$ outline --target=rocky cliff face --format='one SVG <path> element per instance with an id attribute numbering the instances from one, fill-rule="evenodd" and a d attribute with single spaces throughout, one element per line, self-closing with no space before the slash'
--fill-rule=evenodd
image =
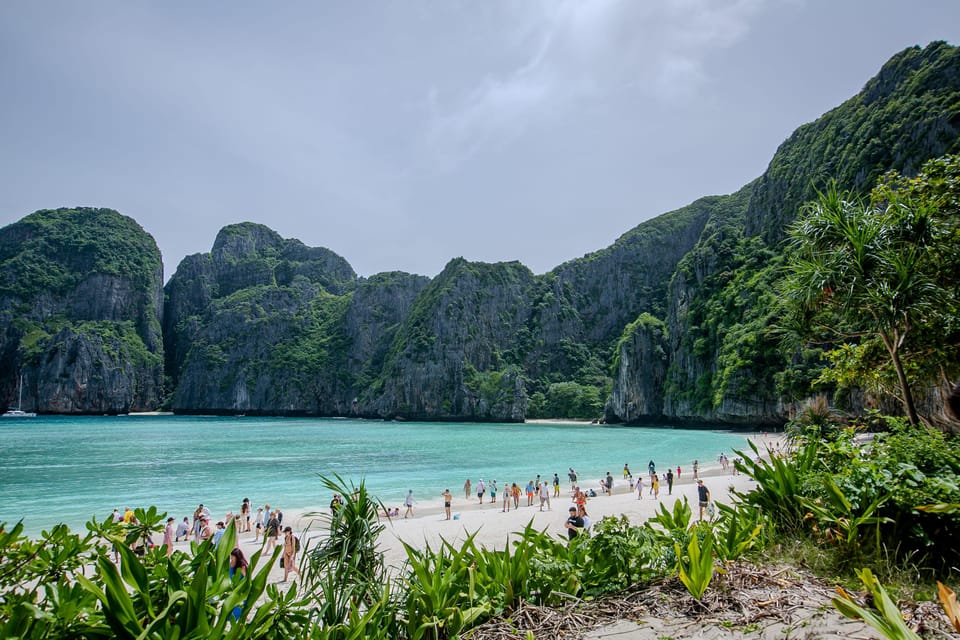
<path id="1" fill-rule="evenodd" d="M 673 423 L 781 425 L 793 409 L 777 393 L 776 375 L 788 369 L 790 363 L 767 328 L 774 322 L 776 263 L 785 227 L 796 217 L 800 207 L 833 177 L 841 189 L 866 192 L 885 171 L 915 172 L 927 159 L 960 149 L 960 122 L 954 117 L 960 104 L 960 49 L 938 42 L 924 49 L 911 48 L 894 57 L 861 93 L 816 121 L 798 129 L 778 150 L 764 175 L 739 193 L 719 200 L 695 247 L 680 262 L 670 285 L 666 321 L 669 337 L 669 366 L 663 400 L 663 418 Z M 621 366 L 614 383 L 615 402 L 608 403 L 607 419 L 641 421 L 653 416 L 628 412 L 646 400 L 635 387 L 636 370 Z M 649 349 L 642 340 L 625 361 L 645 367 Z"/>
<path id="2" fill-rule="evenodd" d="M 817 190 L 823 190 L 829 180 L 834 179 L 845 189 L 866 193 L 883 173 L 894 169 L 904 175 L 914 175 L 925 160 L 960 151 L 960 71 L 960 48 L 936 41 L 925 48 L 912 47 L 894 56 L 883 66 L 878 75 L 868 81 L 860 93 L 815 121 L 800 127 L 780 146 L 758 183 L 748 208 L 746 219 L 746 235 L 760 235 L 769 246 L 775 246 L 783 237 L 784 229 L 796 216 L 802 204 L 815 198 Z"/>
<path id="3" fill-rule="evenodd" d="M 521 420 L 524 416 L 526 399 L 521 374 L 502 359 L 501 353 L 515 347 L 519 329 L 525 325 L 530 314 L 530 293 L 534 284 L 533 273 L 518 263 L 480 264 L 459 258 L 450 262 L 444 270 L 419 293 L 409 314 L 394 340 L 378 382 L 360 396 L 360 413 L 387 417 L 397 416 L 420 419 Z"/>
<path id="4" fill-rule="evenodd" d="M 0 372 L 4 405 L 15 404 L 18 371 L 24 375 L 23 408 L 44 413 L 119 413 L 157 408 L 163 397 L 163 356 L 161 330 L 162 298 L 162 262 L 155 242 L 135 221 L 112 210 L 83 208 L 39 211 L 0 230 Z"/>

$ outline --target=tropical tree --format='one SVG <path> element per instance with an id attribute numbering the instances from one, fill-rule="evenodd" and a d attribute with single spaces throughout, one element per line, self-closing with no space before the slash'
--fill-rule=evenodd
<path id="1" fill-rule="evenodd" d="M 943 266 L 956 258 L 957 215 L 943 188 L 925 190 L 916 187 L 917 178 L 907 180 L 895 175 L 886 177 L 867 200 L 841 192 L 832 184 L 809 205 L 788 231 L 789 254 L 780 288 L 787 307 L 784 326 L 806 340 L 822 340 L 824 336 L 857 348 L 838 351 L 834 364 L 857 374 L 849 377 L 862 382 L 868 373 L 878 380 L 877 368 L 891 370 L 895 376 L 895 392 L 911 424 L 919 423 L 912 386 L 920 380 L 919 366 L 912 376 L 908 364 L 912 355 L 937 360 L 947 357 L 944 352 L 930 353 L 929 335 L 943 340 L 956 322 L 956 276 L 946 277 Z M 864 367 L 863 360 L 877 352 L 885 354 L 881 360 Z"/>

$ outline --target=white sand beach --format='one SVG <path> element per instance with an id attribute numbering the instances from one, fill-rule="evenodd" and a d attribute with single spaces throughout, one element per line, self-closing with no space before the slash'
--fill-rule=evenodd
<path id="1" fill-rule="evenodd" d="M 449 487 L 453 495 L 451 520 L 445 520 L 441 486 L 433 496 L 415 495 L 414 517 L 406 519 L 402 517 L 381 518 L 386 527 L 380 541 L 388 565 L 399 568 L 407 558 L 402 542 L 421 549 L 427 544 L 436 550 L 442 538 L 454 544 L 462 542 L 471 533 L 476 533 L 476 543 L 491 549 L 503 549 L 511 534 L 521 531 L 532 520 L 534 528 L 559 536 L 566 536 L 564 525 L 571 503 L 571 484 L 562 477 L 560 497 L 554 498 L 551 491 L 550 507 L 541 511 L 536 496 L 533 506 L 526 506 L 526 495 L 521 495 L 519 508 L 502 512 L 502 493 L 498 493 L 496 503 L 491 503 L 488 495 L 481 506 L 475 494 L 469 500 L 464 497 L 463 486 Z M 668 491 L 666 483 L 661 481 L 659 499 L 649 495 L 649 477 L 643 468 L 644 494 L 641 500 L 622 476 L 622 467 L 615 468 L 613 496 L 599 494 L 600 478 L 580 478 L 578 484 L 586 490 L 594 487 L 598 495 L 587 501 L 587 512 L 594 523 L 606 516 L 626 515 L 633 524 L 641 525 L 663 505 L 672 510 L 675 501 L 687 498 L 697 518 L 697 490 L 691 469 L 683 469 L 679 479 L 675 479 L 672 494 Z M 699 474 L 710 491 L 712 501 L 730 504 L 732 490 L 747 492 L 756 484 L 745 475 L 734 475 L 732 462 L 725 472 L 716 460 L 701 465 Z M 325 526 L 322 520 L 309 518 L 304 511 L 285 512 L 283 524 L 292 526 L 308 547 L 323 533 Z M 785 445 L 782 433 L 750 436 L 761 451 L 779 450 Z M 251 534 L 240 534 L 241 547 L 248 557 L 259 547 Z M 275 565 L 270 581 L 282 581 L 283 571 Z M 525 484 L 528 478 L 516 478 Z M 657 470 L 662 474 L 666 468 Z"/>

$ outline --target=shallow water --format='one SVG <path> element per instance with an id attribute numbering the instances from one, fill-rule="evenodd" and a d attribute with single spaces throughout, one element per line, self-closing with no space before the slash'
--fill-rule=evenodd
<path id="1" fill-rule="evenodd" d="M 115 507 L 155 505 L 181 520 L 203 501 L 215 516 L 238 510 L 242 499 L 248 496 L 255 506 L 266 502 L 289 511 L 324 507 L 331 499 L 316 475 L 336 473 L 358 484 L 362 478 L 372 493 L 390 505 L 399 505 L 409 488 L 420 502 L 435 501 L 446 487 L 461 497 L 466 478 L 524 483 L 539 474 L 550 478 L 555 471 L 565 483 L 567 467 L 574 467 L 587 487 L 609 471 L 619 479 L 626 461 L 635 474 L 644 470 L 652 458 L 660 471 L 680 465 L 687 474 L 694 458 L 703 465 L 714 464 L 719 453 L 745 448 L 747 436 L 730 432 L 549 423 L 503 424 L 392 422 L 340 419 L 196 417 L 165 416 L 53 417 L 0 422 L 0 523 L 23 519 L 27 533 L 36 534 L 60 521 L 79 529 L 92 515 L 104 519 Z"/>

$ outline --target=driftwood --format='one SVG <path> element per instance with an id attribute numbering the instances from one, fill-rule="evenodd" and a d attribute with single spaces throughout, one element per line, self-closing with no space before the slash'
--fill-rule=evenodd
<path id="1" fill-rule="evenodd" d="M 850 624 L 828 603 L 835 594 L 834 588 L 804 570 L 781 565 L 759 566 L 742 563 L 733 563 L 725 566 L 722 573 L 718 573 L 701 600 L 693 599 L 676 578 L 662 580 L 613 596 L 605 596 L 589 601 L 576 600 L 561 608 L 542 607 L 526 602 L 499 618 L 488 621 L 464 635 L 465 640 L 525 640 L 528 631 L 538 640 L 574 640 L 599 627 L 626 620 L 641 624 L 652 619 L 668 621 L 671 637 L 695 636 L 706 626 L 738 630 L 738 638 L 761 637 L 766 629 L 801 625 L 813 616 L 831 616 L 842 624 Z M 922 635 L 933 638 L 957 638 L 937 603 L 929 602 L 916 605 L 904 611 L 904 618 Z M 866 628 L 863 637 L 878 637 Z"/>

